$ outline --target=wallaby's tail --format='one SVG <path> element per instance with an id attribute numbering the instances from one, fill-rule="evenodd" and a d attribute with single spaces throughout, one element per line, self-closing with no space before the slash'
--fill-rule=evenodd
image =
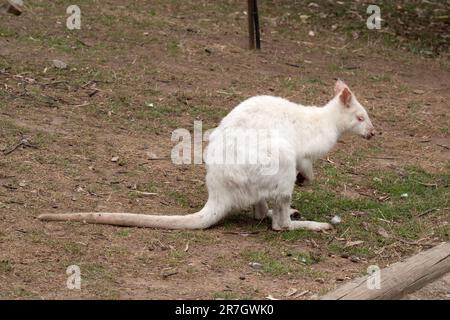
<path id="1" fill-rule="evenodd" d="M 37 217 L 41 220 L 52 221 L 77 221 L 89 223 L 115 225 L 119 226 L 140 227 L 171 229 L 205 229 L 210 227 L 218 222 L 225 216 L 227 212 L 221 208 L 216 208 L 208 201 L 202 210 L 192 214 L 182 215 L 152 215 L 128 213 L 110 213 L 96 212 L 80 213 L 58 214 L 43 214 Z"/>

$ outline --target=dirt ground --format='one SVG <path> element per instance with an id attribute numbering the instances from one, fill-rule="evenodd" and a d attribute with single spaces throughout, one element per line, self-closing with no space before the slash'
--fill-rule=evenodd
<path id="1" fill-rule="evenodd" d="M 369 265 L 385 266 L 450 239 L 450 116 L 450 53 L 445 4 L 422 4 L 419 11 L 401 1 L 385 17 L 387 25 L 380 30 L 367 30 L 364 3 L 321 1 L 268 1 L 261 5 L 262 51 L 247 50 L 247 18 L 243 1 L 76 1 L 82 12 L 81 30 L 66 29 L 66 9 L 73 1 L 29 1 L 21 17 L 0 13 L 0 152 L 0 239 L 0 298 L 9 299 L 264 299 L 270 296 L 279 299 L 314 299 L 352 278 L 365 274 Z M 317 233 L 305 231 L 273 232 L 268 221 L 254 221 L 250 209 L 233 215 L 216 227 L 201 231 L 170 231 L 68 223 L 42 223 L 35 218 L 42 212 L 108 211 L 168 214 L 196 212 L 207 200 L 204 165 L 174 165 L 169 158 L 174 144 L 170 136 L 177 127 L 192 131 L 194 120 L 202 120 L 204 130 L 217 126 L 221 118 L 245 98 L 261 94 L 281 96 L 306 105 L 322 105 L 332 98 L 335 78 L 345 79 L 367 110 L 379 134 L 371 142 L 350 136 L 342 137 L 334 151 L 315 165 L 316 181 L 305 187 L 296 187 L 293 203 L 303 218 L 329 221 L 336 213 L 344 221 L 329 233 Z M 81 290 L 68 290 L 66 269 L 73 264 L 81 268 Z M 440 287 L 426 297 L 448 300 L 448 280 Z M 67 68 L 54 67 L 54 59 L 67 63 Z M 258 261 L 260 268 L 250 266 Z"/>

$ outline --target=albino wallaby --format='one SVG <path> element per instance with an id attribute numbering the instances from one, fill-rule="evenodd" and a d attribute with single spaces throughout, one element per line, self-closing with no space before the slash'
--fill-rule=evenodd
<path id="1" fill-rule="evenodd" d="M 291 197 L 298 172 L 308 180 L 313 180 L 313 161 L 323 156 L 332 149 L 341 134 L 347 131 L 357 134 L 369 139 L 375 134 L 374 128 L 365 109 L 358 101 L 346 84 L 339 80 L 335 83 L 335 97 L 323 107 L 306 107 L 278 97 L 266 96 L 255 96 L 241 103 L 227 115 L 209 137 L 209 144 L 205 153 L 205 160 L 207 168 L 206 183 L 208 191 L 208 199 L 204 207 L 196 213 L 184 215 L 153 215 L 126 213 L 99 213 L 43 214 L 38 217 L 42 220 L 65 221 L 65 220 L 124 226 L 145 227 L 173 229 L 206 229 L 217 223 L 233 210 L 255 205 L 255 218 L 260 219 L 267 217 L 272 218 L 272 230 L 292 230 L 300 228 L 319 231 L 331 228 L 330 224 L 311 221 L 292 221 L 290 215 L 294 210 L 290 208 Z M 249 143 L 244 146 L 237 146 L 236 139 L 227 139 L 224 144 L 222 137 L 227 133 L 247 130 L 269 130 L 277 133 L 271 142 L 271 150 L 268 154 L 268 160 L 266 164 L 258 163 L 212 163 L 216 153 L 233 153 L 244 149 L 253 154 L 260 152 L 255 143 Z M 266 174 L 267 164 L 277 169 Z M 267 200 L 273 201 L 273 210 L 268 209 Z"/>

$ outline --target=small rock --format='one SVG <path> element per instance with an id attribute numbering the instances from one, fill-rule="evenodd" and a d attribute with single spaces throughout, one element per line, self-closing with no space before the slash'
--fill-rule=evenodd
<path id="1" fill-rule="evenodd" d="M 150 151 L 147 151 L 146 153 L 147 159 L 151 160 L 154 159 L 158 159 L 158 156 L 154 153 Z"/>
<path id="2" fill-rule="evenodd" d="M 331 219 L 331 223 L 334 225 L 340 224 L 342 221 L 340 217 L 336 215 Z"/>
<path id="3" fill-rule="evenodd" d="M 19 184 L 20 187 L 25 187 L 27 184 L 25 180 L 22 180 Z"/>
<path id="4" fill-rule="evenodd" d="M 250 262 L 249 265 L 250 266 L 253 268 L 258 270 L 262 269 L 262 264 L 261 264 L 257 262 Z"/>
<path id="5" fill-rule="evenodd" d="M 404 198 L 408 198 L 409 197 L 408 193 L 404 193 L 399 197 Z"/>
<path id="6" fill-rule="evenodd" d="M 55 59 L 55 60 L 52 61 L 52 62 L 54 66 L 55 67 L 59 69 L 65 69 L 69 66 L 66 63 L 60 60 Z"/>
<path id="7" fill-rule="evenodd" d="M 118 162 L 119 158 L 118 156 L 114 156 L 111 158 L 111 162 Z"/>
<path id="8" fill-rule="evenodd" d="M 382 227 L 379 227 L 378 231 L 377 232 L 378 234 L 387 239 L 391 237 L 390 236 L 386 230 Z"/>
<path id="9" fill-rule="evenodd" d="M 315 32 L 311 30 L 308 32 L 308 34 L 310 37 L 314 37 L 315 36 Z"/>
<path id="10" fill-rule="evenodd" d="M 311 16 L 307 15 L 300 15 L 300 20 L 301 18 L 302 23 L 306 23 L 307 19 Z"/>
<path id="11" fill-rule="evenodd" d="M 359 257 L 355 256 L 350 256 L 349 259 L 350 261 L 356 263 L 360 262 L 361 259 Z"/>
<path id="12" fill-rule="evenodd" d="M 420 95 L 424 94 L 426 92 L 423 90 L 417 89 L 413 91 L 415 94 Z"/>

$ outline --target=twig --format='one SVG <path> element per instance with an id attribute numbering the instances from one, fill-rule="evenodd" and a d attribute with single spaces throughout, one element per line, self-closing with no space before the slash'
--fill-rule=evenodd
<path id="1" fill-rule="evenodd" d="M 7 151 L 3 151 L 4 156 L 6 156 L 10 154 L 16 150 L 20 147 L 22 146 L 24 147 L 28 147 L 37 149 L 38 148 L 34 145 L 30 144 L 28 140 L 27 139 L 22 137 L 21 140 L 8 150 Z"/>
<path id="2" fill-rule="evenodd" d="M 422 241 L 427 239 L 428 238 L 420 239 L 414 242 L 406 240 L 402 238 L 397 237 L 397 240 L 403 243 L 410 245 L 426 247 L 426 248 L 433 247 L 433 245 L 429 243 L 419 243 Z"/>
<path id="3" fill-rule="evenodd" d="M 136 190 L 133 192 L 146 196 L 153 196 L 157 195 L 157 193 L 145 192 Z"/>
<path id="4" fill-rule="evenodd" d="M 296 68 L 300 68 L 300 65 L 286 62 L 285 64 L 289 66 L 295 67 Z"/>
<path id="5" fill-rule="evenodd" d="M 419 181 L 413 180 L 416 182 L 421 185 L 429 187 L 433 187 L 437 188 L 438 186 L 436 183 L 432 184 L 424 183 Z"/>
<path id="6" fill-rule="evenodd" d="M 371 156 L 367 156 L 367 158 L 375 159 L 388 160 L 395 160 L 399 158 L 393 157 L 385 157 Z"/>
<path id="7" fill-rule="evenodd" d="M 178 273 L 177 271 L 174 271 L 170 272 L 162 274 L 162 277 L 165 279 L 169 277 L 170 276 L 178 274 Z"/>
<path id="8" fill-rule="evenodd" d="M 420 217 L 424 216 L 425 215 L 434 211 L 438 211 L 440 209 L 436 208 L 433 208 L 429 209 L 418 215 Z"/>
<path id="9" fill-rule="evenodd" d="M 68 81 L 64 80 L 58 80 L 60 81 L 55 81 L 47 83 L 43 83 L 42 86 L 47 86 L 54 85 L 62 83 L 68 83 Z"/>
<path id="10" fill-rule="evenodd" d="M 80 107 L 84 107 L 90 105 L 90 103 L 86 101 L 84 103 L 75 105 L 71 105 L 75 108 Z"/>
<path id="11" fill-rule="evenodd" d="M 226 234 L 240 235 L 246 237 L 250 235 L 254 235 L 259 233 L 259 231 L 242 232 L 225 231 L 221 233 Z"/>
<path id="12" fill-rule="evenodd" d="M 450 147 L 445 145 L 439 144 L 436 145 L 439 146 L 448 150 L 450 150 Z"/>

